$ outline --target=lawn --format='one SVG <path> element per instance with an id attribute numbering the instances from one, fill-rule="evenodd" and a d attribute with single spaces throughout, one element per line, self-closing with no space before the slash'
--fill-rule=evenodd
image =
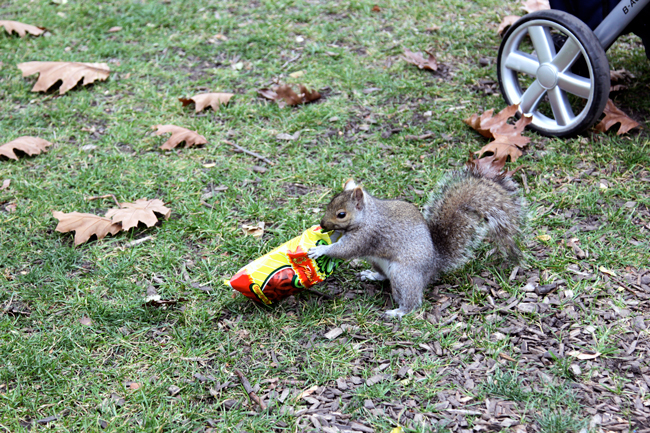
<path id="1" fill-rule="evenodd" d="M 259 306 L 222 285 L 237 269 L 319 222 L 328 199 L 352 176 L 376 197 L 405 199 L 421 207 L 447 172 L 462 167 L 469 154 L 488 142 L 462 121 L 471 114 L 506 107 L 495 84 L 499 21 L 506 15 L 523 14 L 517 2 L 477 1 L 238 1 L 118 0 L 109 2 L 0 0 L 0 18 L 46 27 L 42 37 L 9 35 L 0 28 L 0 145 L 25 135 L 39 137 L 55 143 L 45 154 L 0 160 L 0 184 L 10 178 L 10 187 L 0 190 L 0 426 L 4 431 L 253 432 L 390 432 L 400 426 L 404 432 L 650 432 L 650 341 L 647 326 L 650 319 L 650 63 L 637 36 L 622 36 L 608 52 L 611 69 L 625 69 L 635 76 L 609 97 L 643 127 L 620 136 L 590 130 L 576 138 L 558 139 L 525 132 L 531 139 L 515 177 L 529 206 L 521 242 L 524 258 L 517 266 L 504 260 L 485 242 L 468 265 L 442 277 L 427 289 L 423 307 L 400 321 L 382 319 L 381 312 L 393 307 L 387 284 L 359 282 L 357 274 L 369 266 L 361 261 L 346 262 L 314 292 L 303 292 L 272 308 Z M 172 211 L 169 219 L 149 228 L 141 227 L 75 246 L 72 233 L 58 233 L 52 211 L 104 214 L 115 205 L 112 198 L 86 199 L 111 194 L 123 203 L 143 198 L 163 200 Z M 110 78 L 67 91 L 30 92 L 37 76 L 23 78 L 16 64 L 33 61 L 107 62 Z M 305 85 L 323 96 L 311 104 L 282 107 L 259 96 L 257 90 L 282 84 Z M 197 131 L 208 139 L 205 146 L 159 150 L 165 139 L 151 129 L 157 124 L 173 124 Z M 177 99 L 207 92 L 234 92 L 230 104 L 197 113 Z M 405 50 L 436 53 L 438 71 L 421 70 L 399 58 Z M 265 233 L 259 240 L 242 232 L 241 225 L 265 222 Z M 157 306 L 144 302 L 148 290 L 171 302 Z M 244 385 L 246 381 L 267 408 L 261 409 Z M 273 163 L 239 151 L 230 142 Z"/>

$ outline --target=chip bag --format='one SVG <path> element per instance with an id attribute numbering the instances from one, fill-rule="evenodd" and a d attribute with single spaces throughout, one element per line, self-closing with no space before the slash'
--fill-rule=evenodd
<path id="1" fill-rule="evenodd" d="M 339 239 L 331 232 L 324 232 L 320 226 L 314 226 L 304 232 L 299 236 L 288 241 L 242 268 L 229 280 L 225 281 L 226 285 L 240 292 L 251 299 L 266 305 L 271 305 L 285 298 L 322 281 L 327 277 L 332 274 L 341 261 L 324 255 L 316 259 L 310 259 L 307 254 L 308 250 L 317 245 L 328 245 Z"/>

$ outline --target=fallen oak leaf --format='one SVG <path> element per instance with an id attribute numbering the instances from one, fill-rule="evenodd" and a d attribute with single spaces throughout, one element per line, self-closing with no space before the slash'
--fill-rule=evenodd
<path id="1" fill-rule="evenodd" d="M 104 218 L 96 215 L 76 212 L 66 213 L 54 211 L 53 216 L 60 221 L 54 230 L 63 233 L 75 231 L 74 244 L 79 245 L 89 240 L 91 236 L 95 235 L 99 241 L 109 234 L 114 235 L 123 229 L 121 225 L 114 222 L 108 218 Z"/>
<path id="2" fill-rule="evenodd" d="M 610 81 L 615 82 L 635 78 L 635 76 L 624 68 L 617 70 L 610 70 Z"/>
<path id="3" fill-rule="evenodd" d="M 11 35 L 14 31 L 22 38 L 28 33 L 35 36 L 39 36 L 45 32 L 45 28 L 35 26 L 15 21 L 5 20 L 0 20 L 0 26 L 4 27 L 7 33 Z"/>
<path id="4" fill-rule="evenodd" d="M 421 53 L 415 53 L 405 48 L 404 54 L 401 58 L 407 62 L 412 64 L 416 66 L 420 69 L 426 69 L 434 71 L 437 71 L 438 65 L 434 55 L 428 51 L 424 51 L 429 55 L 429 59 L 425 59 Z"/>
<path id="5" fill-rule="evenodd" d="M 605 118 L 595 126 L 596 131 L 603 133 L 608 130 L 617 123 L 620 123 L 619 129 L 616 135 L 621 135 L 632 129 L 640 126 L 638 123 L 629 117 L 622 111 L 616 107 L 611 99 L 608 99 L 606 106 L 604 110 Z"/>
<path id="6" fill-rule="evenodd" d="M 478 152 L 476 152 L 479 157 L 487 153 L 491 153 L 506 158 L 509 156 L 512 162 L 516 161 L 523 153 L 516 144 L 517 137 L 514 138 L 509 136 L 496 135 L 495 140 L 482 147 Z M 519 137 L 517 138 L 529 141 L 528 137 Z"/>
<path id="7" fill-rule="evenodd" d="M 463 120 L 468 125 L 479 132 L 482 136 L 489 138 L 494 138 L 494 135 L 491 130 L 501 128 L 503 124 L 507 124 L 507 120 L 516 114 L 519 106 L 518 104 L 513 104 L 500 111 L 497 115 L 493 116 L 494 108 L 486 111 L 480 115 L 475 114 Z"/>
<path id="8" fill-rule="evenodd" d="M 21 63 L 16 66 L 21 69 L 23 77 L 39 73 L 39 77 L 31 92 L 46 91 L 58 81 L 62 81 L 59 91 L 60 96 L 76 86 L 79 81 L 83 79 L 82 85 L 87 85 L 92 83 L 97 80 L 106 80 L 110 73 L 110 69 L 106 63 L 89 63 L 67 62 L 43 62 L 36 61 L 32 62 Z"/>
<path id="9" fill-rule="evenodd" d="M 235 94 L 229 93 L 206 93 L 204 94 L 198 94 L 190 98 L 179 98 L 179 101 L 181 101 L 184 107 L 192 103 L 195 103 L 195 111 L 199 112 L 206 108 L 207 106 L 211 107 L 213 111 L 217 111 L 221 104 L 228 104 L 230 100 Z"/>
<path id="10" fill-rule="evenodd" d="M 52 146 L 52 143 L 40 138 L 28 136 L 22 136 L 0 146 L 0 155 L 4 156 L 11 159 L 18 160 L 15 150 L 18 150 L 30 156 L 36 155 L 46 151 L 48 146 Z"/>
<path id="11" fill-rule="evenodd" d="M 145 299 L 144 306 L 153 307 L 158 307 L 170 305 L 174 305 L 180 302 L 187 301 L 183 298 L 179 298 L 178 300 L 167 300 L 163 299 L 157 292 L 153 285 L 149 285 L 146 291 L 146 295 Z"/>
<path id="12" fill-rule="evenodd" d="M 309 103 L 321 98 L 321 94 L 316 91 L 309 91 L 307 87 L 301 84 L 299 86 L 300 93 L 298 94 L 288 85 L 282 85 L 272 89 L 263 88 L 258 90 L 259 95 L 267 99 L 277 102 L 281 108 L 287 105 L 292 106 Z"/>
<path id="13" fill-rule="evenodd" d="M 244 234 L 253 236 L 254 238 L 259 239 L 263 236 L 264 232 L 265 224 L 264 222 L 259 222 L 255 225 L 242 224 L 242 229 L 244 233 Z"/>
<path id="14" fill-rule="evenodd" d="M 207 143 L 207 139 L 203 136 L 194 131 L 174 125 L 166 125 L 156 125 L 151 128 L 156 129 L 156 135 L 161 135 L 165 133 L 172 133 L 172 135 L 159 149 L 170 150 L 174 148 L 184 141 L 186 142 L 186 147 L 190 147 Z"/>
<path id="15" fill-rule="evenodd" d="M 526 0 L 521 2 L 522 4 L 522 9 L 529 13 L 530 13 L 542 10 L 546 10 L 550 9 L 549 0 Z"/>
<path id="16" fill-rule="evenodd" d="M 160 214 L 166 219 L 168 219 L 172 210 L 164 206 L 164 201 L 157 199 L 148 200 L 146 198 L 137 200 L 133 203 L 125 202 L 120 204 L 120 209 L 110 209 L 104 217 L 109 218 L 115 223 L 121 223 L 122 230 L 128 230 L 134 227 L 137 227 L 140 222 L 144 223 L 148 227 L 155 225 L 158 221 L 156 214 Z"/>
<path id="17" fill-rule="evenodd" d="M 603 355 L 599 352 L 592 353 L 580 352 L 576 350 L 575 350 L 573 351 L 567 352 L 567 354 L 581 360 L 591 360 L 595 359 L 601 355 Z"/>
<path id="18" fill-rule="evenodd" d="M 502 155 L 495 153 L 491 155 L 478 158 L 473 158 L 471 151 L 466 165 L 470 172 L 474 172 L 478 173 L 483 177 L 495 180 L 514 175 L 522 166 L 517 167 L 515 170 L 505 170 L 505 166 L 508 155 Z"/>
<path id="19" fill-rule="evenodd" d="M 522 17 L 519 16 L 509 15 L 504 17 L 499 26 L 497 30 L 498 35 L 502 35 L 510 26 L 516 22 Z"/>

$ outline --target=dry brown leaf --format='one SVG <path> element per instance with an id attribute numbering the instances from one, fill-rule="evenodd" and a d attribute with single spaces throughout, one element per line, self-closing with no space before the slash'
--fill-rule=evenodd
<path id="1" fill-rule="evenodd" d="M 321 97 L 320 93 L 316 91 L 309 91 L 307 87 L 301 84 L 299 86 L 300 94 L 296 94 L 294 90 L 288 85 L 282 85 L 272 89 L 263 88 L 258 90 L 258 93 L 265 98 L 277 102 L 280 107 L 287 105 L 291 106 L 313 102 Z"/>
<path id="2" fill-rule="evenodd" d="M 522 17 L 511 15 L 509 15 L 504 17 L 499 26 L 497 30 L 498 35 L 502 35 L 507 29 L 521 18 Z"/>
<path id="3" fill-rule="evenodd" d="M 602 266 L 600 266 L 599 269 L 599 271 L 610 276 L 615 277 L 616 277 L 616 273 L 615 272 L 608 269 Z"/>
<path id="4" fill-rule="evenodd" d="M 63 81 L 58 91 L 61 95 L 76 86 L 79 81 L 83 79 L 82 85 L 87 85 L 92 83 L 97 80 L 106 80 L 110 73 L 110 69 L 106 63 L 89 63 L 67 62 L 36 62 L 21 63 L 17 65 L 22 72 L 23 77 L 29 76 L 38 73 L 40 74 L 38 79 L 31 92 L 46 91 L 59 81 Z"/>
<path id="5" fill-rule="evenodd" d="M 264 232 L 265 224 L 264 222 L 258 222 L 257 225 L 251 225 L 243 224 L 242 227 L 244 234 L 248 235 L 252 235 L 254 238 L 259 239 L 263 236 Z"/>
<path id="6" fill-rule="evenodd" d="M 624 68 L 617 70 L 610 70 L 610 80 L 613 82 L 621 81 L 635 78 L 635 76 Z"/>
<path id="7" fill-rule="evenodd" d="M 381 8 L 377 5 L 374 5 L 372 9 L 370 9 L 374 12 L 381 12 Z"/>
<path id="8" fill-rule="evenodd" d="M 79 245 L 89 240 L 91 236 L 95 235 L 98 240 L 103 239 L 109 233 L 113 235 L 117 234 L 122 228 L 120 224 L 117 224 L 108 218 L 103 218 L 96 215 L 76 212 L 66 213 L 54 211 L 53 216 L 60 221 L 55 230 L 63 233 L 75 231 L 74 244 Z"/>
<path id="9" fill-rule="evenodd" d="M 510 143 L 510 137 L 506 136 L 497 136 L 494 141 L 491 142 L 486 145 L 477 152 L 478 155 L 481 156 L 487 153 L 491 153 L 499 157 L 510 157 L 511 161 L 515 161 L 523 154 L 519 147 Z"/>
<path id="10" fill-rule="evenodd" d="M 0 186 L 0 190 L 3 190 L 8 189 L 11 183 L 11 179 L 5 179 L 2 184 L 2 186 Z"/>
<path id="11" fill-rule="evenodd" d="M 15 21 L 4 20 L 0 20 L 0 26 L 4 27 L 7 33 L 12 34 L 13 30 L 22 38 L 28 33 L 35 36 L 38 36 L 45 32 L 45 28 L 35 26 Z"/>
<path id="12" fill-rule="evenodd" d="M 542 10 L 546 10 L 550 9 L 550 5 L 548 0 L 526 0 L 522 2 L 522 9 L 529 13 Z"/>
<path id="13" fill-rule="evenodd" d="M 30 156 L 36 155 L 46 151 L 48 146 L 53 144 L 43 139 L 29 136 L 23 136 L 0 146 L 0 155 L 11 159 L 18 160 L 15 150 L 18 150 Z"/>
<path id="14" fill-rule="evenodd" d="M 15 212 L 17 208 L 17 204 L 12 202 L 5 205 L 5 209 L 6 211 L 11 213 Z"/>
<path id="15" fill-rule="evenodd" d="M 221 104 L 228 104 L 229 100 L 235 95 L 231 93 L 206 93 L 196 95 L 188 99 L 184 98 L 179 98 L 183 105 L 186 106 L 192 103 L 195 103 L 195 111 L 199 112 L 209 106 L 211 107 L 213 111 L 217 111 Z"/>
<path id="16" fill-rule="evenodd" d="M 515 170 L 504 170 L 508 155 L 498 155 L 494 153 L 491 155 L 480 158 L 474 158 L 471 152 L 470 153 L 469 158 L 466 164 L 469 170 L 478 173 L 483 177 L 491 179 L 498 179 L 507 176 L 511 176 L 519 170 L 522 166 L 517 167 Z"/>
<path id="17" fill-rule="evenodd" d="M 567 354 L 581 360 L 591 360 L 595 359 L 601 355 L 601 353 L 600 352 L 590 353 L 580 352 L 576 350 L 568 352 L 567 353 Z"/>
<path id="18" fill-rule="evenodd" d="M 141 388 L 141 384 L 136 382 L 131 382 L 127 384 L 126 387 L 131 390 L 137 390 Z"/>
<path id="19" fill-rule="evenodd" d="M 596 130 L 602 133 L 608 130 L 617 123 L 621 123 L 617 135 L 621 135 L 629 131 L 629 130 L 640 126 L 637 122 L 630 118 L 622 111 L 616 107 L 611 99 L 609 99 L 604 110 L 605 118 L 599 123 L 595 127 Z"/>
<path id="20" fill-rule="evenodd" d="M 311 395 L 312 394 L 318 389 L 318 386 L 317 385 L 313 385 L 313 386 L 309 388 L 302 391 L 296 398 L 296 400 L 300 400 Z"/>
<path id="21" fill-rule="evenodd" d="M 79 321 L 82 325 L 87 326 L 91 326 L 93 322 L 92 321 L 91 319 L 85 316 L 83 316 Z"/>
<path id="22" fill-rule="evenodd" d="M 140 222 L 144 223 L 148 227 L 155 225 L 158 221 L 157 213 L 168 219 L 172 210 L 164 206 L 164 202 L 158 199 L 147 200 L 146 198 L 137 200 L 135 203 L 124 202 L 126 203 L 120 203 L 121 209 L 110 209 L 106 214 L 105 218 L 111 218 L 114 223 L 121 223 L 122 230 L 129 230 L 130 228 L 137 227 Z"/>
<path id="23" fill-rule="evenodd" d="M 182 302 L 186 300 L 185 298 L 180 298 L 177 300 L 167 300 L 162 298 L 157 292 L 156 288 L 150 284 L 146 291 L 146 295 L 144 305 L 151 307 L 163 307 L 169 305 L 174 305 L 178 303 L 178 302 Z"/>
<path id="24" fill-rule="evenodd" d="M 114 26 L 114 27 L 109 28 L 107 32 L 111 33 L 118 32 L 122 30 L 122 27 L 118 26 Z"/>
<path id="25" fill-rule="evenodd" d="M 151 128 L 157 129 L 156 135 L 161 135 L 165 133 L 172 133 L 172 135 L 160 148 L 165 150 L 169 150 L 174 148 L 184 141 L 185 141 L 187 147 L 193 147 L 191 146 L 206 144 L 207 140 L 204 136 L 188 129 L 173 125 L 156 125 Z"/>
<path id="26" fill-rule="evenodd" d="M 426 69 L 434 71 L 437 71 L 438 65 L 434 55 L 428 51 L 424 51 L 430 56 L 426 60 L 421 53 L 415 53 L 405 48 L 402 58 L 403 60 L 416 66 L 421 69 Z"/>
<path id="27" fill-rule="evenodd" d="M 493 116 L 494 110 L 492 109 L 486 111 L 479 116 L 478 114 L 474 114 L 468 118 L 464 119 L 464 122 L 485 137 L 490 138 L 494 138 L 494 133 L 504 133 L 503 129 L 511 125 L 507 124 L 507 120 L 511 117 L 515 115 L 518 109 L 518 104 L 514 104 L 503 109 L 495 116 Z M 532 116 L 530 120 L 532 122 Z"/>
<path id="28" fill-rule="evenodd" d="M 532 115 L 524 115 L 512 125 L 505 122 L 491 126 L 490 130 L 495 140 L 489 143 L 477 152 L 480 157 L 486 153 L 492 153 L 496 156 L 502 157 L 506 160 L 509 156 L 512 162 L 516 161 L 522 154 L 522 149 L 530 142 L 530 138 L 521 135 L 526 126 L 532 122 Z"/>

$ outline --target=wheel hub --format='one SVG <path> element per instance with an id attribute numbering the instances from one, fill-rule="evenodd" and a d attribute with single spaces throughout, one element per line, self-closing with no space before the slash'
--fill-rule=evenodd
<path id="1" fill-rule="evenodd" d="M 536 76 L 540 84 L 543 88 L 548 90 L 553 88 L 557 85 L 559 72 L 555 66 L 549 63 L 543 63 L 537 70 Z"/>

